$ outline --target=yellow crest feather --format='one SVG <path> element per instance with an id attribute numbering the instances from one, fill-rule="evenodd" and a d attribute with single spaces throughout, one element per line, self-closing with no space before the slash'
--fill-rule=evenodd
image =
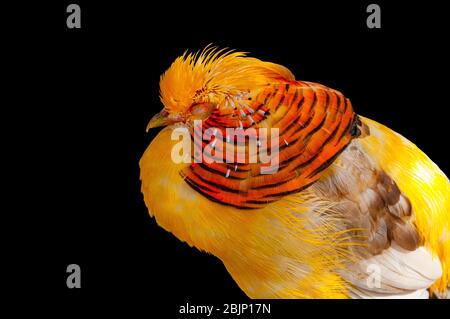
<path id="1" fill-rule="evenodd" d="M 193 104 L 202 102 L 219 103 L 226 97 L 238 95 L 242 92 L 249 92 L 269 83 L 274 79 L 281 78 L 294 81 L 294 75 L 286 68 L 280 65 L 259 60 L 255 58 L 247 57 L 245 52 L 240 52 L 208 46 L 204 49 L 196 53 L 190 53 L 186 52 L 175 60 L 167 71 L 160 77 L 160 98 L 168 112 L 184 112 Z"/>

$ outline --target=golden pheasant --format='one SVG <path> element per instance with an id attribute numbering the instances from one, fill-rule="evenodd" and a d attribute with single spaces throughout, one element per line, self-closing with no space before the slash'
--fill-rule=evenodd
<path id="1" fill-rule="evenodd" d="M 439 297 L 446 297 L 450 275 L 450 186 L 448 178 L 422 151 L 405 138 L 379 123 L 355 114 L 349 99 L 338 91 L 316 83 L 295 80 L 294 75 L 283 66 L 249 57 L 243 53 L 208 47 L 199 53 L 187 53 L 177 58 L 160 79 L 160 98 L 165 108 L 150 121 L 148 128 L 166 126 L 153 140 L 140 160 L 142 190 L 146 206 L 159 225 L 183 241 L 218 257 L 242 290 L 251 298 L 425 298 L 432 294 Z M 177 133 L 181 129 L 188 133 L 188 139 Z M 189 148 L 181 151 L 180 143 L 188 143 Z M 174 159 L 174 154 L 180 155 L 182 160 Z"/>

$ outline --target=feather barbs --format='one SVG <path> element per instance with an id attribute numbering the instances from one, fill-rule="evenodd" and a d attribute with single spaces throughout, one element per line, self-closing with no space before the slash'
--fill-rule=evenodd
<path id="1" fill-rule="evenodd" d="M 213 46 L 207 46 L 204 50 L 194 53 L 185 51 L 183 55 L 177 58 L 166 72 L 160 77 L 160 98 L 167 112 L 186 112 L 193 104 L 205 102 L 219 104 L 224 103 L 225 99 L 232 97 L 237 100 L 242 94 L 260 88 L 276 79 L 295 80 L 293 75 L 286 67 L 276 64 L 262 61 L 255 58 L 247 57 L 245 52 L 239 52 L 226 49 L 219 49 Z"/>

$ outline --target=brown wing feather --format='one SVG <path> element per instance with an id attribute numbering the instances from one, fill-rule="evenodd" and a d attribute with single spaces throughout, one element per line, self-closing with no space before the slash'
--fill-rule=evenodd
<path id="1" fill-rule="evenodd" d="M 420 245 L 419 236 L 414 223 L 414 213 L 410 201 L 401 191 L 393 179 L 371 162 L 358 145 L 358 141 L 354 140 L 328 171 L 326 176 L 313 185 L 313 189 L 322 197 L 337 204 L 333 208 L 341 213 L 348 229 L 354 229 L 353 236 L 366 245 L 370 253 L 375 255 L 390 247 L 392 242 L 396 242 L 398 246 L 410 251 L 415 249 Z"/>

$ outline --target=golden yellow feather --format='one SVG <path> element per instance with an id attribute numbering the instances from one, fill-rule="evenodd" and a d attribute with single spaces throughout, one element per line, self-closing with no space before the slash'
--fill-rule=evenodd
<path id="1" fill-rule="evenodd" d="M 170 149 L 178 142 L 172 140 L 170 136 L 175 126 L 168 126 L 155 137 L 140 161 L 142 188 L 145 202 L 151 215 L 155 217 L 159 225 L 190 245 L 219 257 L 240 287 L 250 296 L 256 298 L 345 298 L 347 294 L 347 283 L 337 274 L 337 270 L 345 268 L 344 263 L 349 257 L 344 249 L 350 244 L 346 237 L 346 231 L 335 229 L 333 223 L 322 224 L 314 221 L 309 215 L 308 202 L 312 201 L 311 194 L 307 191 L 289 196 L 262 209 L 243 211 L 211 201 L 191 188 L 178 173 L 190 164 L 175 164 L 171 159 Z M 306 266 L 303 274 L 298 274 L 299 268 L 297 264 L 300 259 Z"/>
<path id="2" fill-rule="evenodd" d="M 140 160 L 142 187 L 145 203 L 159 225 L 190 245 L 219 257 L 235 280 L 248 296 L 258 298 L 348 298 L 351 285 L 339 274 L 350 263 L 357 261 L 348 248 L 353 245 L 364 245 L 363 241 L 351 236 L 351 230 L 342 226 L 342 216 L 333 211 L 333 202 L 320 198 L 308 188 L 300 192 L 286 196 L 261 208 L 242 210 L 212 201 L 189 186 L 181 174 L 190 164 L 174 163 L 171 158 L 171 150 L 178 141 L 172 140 L 171 135 L 176 126 L 172 125 L 162 130 L 151 143 Z M 432 288 L 442 293 L 447 289 L 450 276 L 450 189 L 449 180 L 429 158 L 413 144 L 388 128 L 369 119 L 361 118 L 370 130 L 370 134 L 357 141 L 378 167 L 394 179 L 402 193 L 406 195 L 414 208 L 414 221 L 420 236 L 426 247 L 441 260 L 443 276 Z M 177 59 L 160 78 L 160 95 L 164 108 L 163 113 L 157 116 L 157 125 L 151 122 L 149 127 L 177 122 L 189 128 L 189 122 L 180 120 L 169 122 L 161 119 L 169 115 L 183 114 L 176 119 L 184 119 L 195 105 L 208 104 L 202 111 L 210 112 L 210 106 L 219 107 L 225 99 L 238 97 L 244 92 L 255 92 L 268 83 L 281 79 L 294 80 L 292 73 L 283 66 L 247 57 L 242 53 L 208 47 L 198 54 L 186 53 Z M 331 166 L 323 172 L 324 179 L 340 167 Z"/>
<path id="3" fill-rule="evenodd" d="M 187 164 L 174 164 L 170 157 L 171 147 L 177 142 L 170 139 L 174 125 L 166 128 L 153 140 L 140 161 L 143 194 L 147 206 L 159 225 L 190 245 L 219 257 L 238 284 L 249 296 L 259 298 L 348 298 L 348 284 L 338 273 L 352 257 L 345 249 L 350 245 L 356 245 L 347 238 L 348 230 L 339 230 L 328 220 L 326 224 L 311 224 L 312 217 L 308 213 L 308 202 L 318 202 L 307 190 L 285 198 L 264 208 L 250 211 L 241 211 L 231 207 L 212 202 L 188 186 L 179 173 Z M 363 118 L 363 122 L 370 126 L 371 136 L 363 139 L 359 142 L 397 182 L 400 188 L 409 198 L 416 211 L 416 224 L 428 248 L 441 259 L 444 271 L 443 277 L 433 287 L 443 293 L 448 285 L 450 248 L 449 237 L 449 225 L 450 189 L 448 180 L 435 164 L 413 144 L 391 130 L 373 121 Z M 293 265 L 298 259 L 308 267 L 300 282 L 297 275 L 288 273 L 299 267 Z M 330 213 L 330 208 L 324 204 L 323 210 Z"/>
<path id="4" fill-rule="evenodd" d="M 363 138 L 360 142 L 368 153 L 396 182 L 401 190 L 409 199 L 415 211 L 415 223 L 425 245 L 436 255 L 440 258 L 443 268 L 443 277 L 432 287 L 443 293 L 448 289 L 450 275 L 450 184 L 448 179 L 435 163 L 414 144 L 402 136 L 383 125 L 367 118 L 360 117 L 370 128 L 370 136 Z"/>
<path id="5" fill-rule="evenodd" d="M 160 98 L 168 112 L 186 112 L 193 104 L 209 102 L 219 105 L 226 97 L 238 95 L 242 92 L 252 91 L 265 85 L 272 80 L 281 77 L 290 80 L 294 80 L 293 74 L 286 68 L 280 65 L 249 57 L 243 52 L 226 51 L 226 49 L 219 49 L 208 45 L 202 52 L 194 53 L 185 53 L 174 61 L 168 70 L 160 78 Z"/>

